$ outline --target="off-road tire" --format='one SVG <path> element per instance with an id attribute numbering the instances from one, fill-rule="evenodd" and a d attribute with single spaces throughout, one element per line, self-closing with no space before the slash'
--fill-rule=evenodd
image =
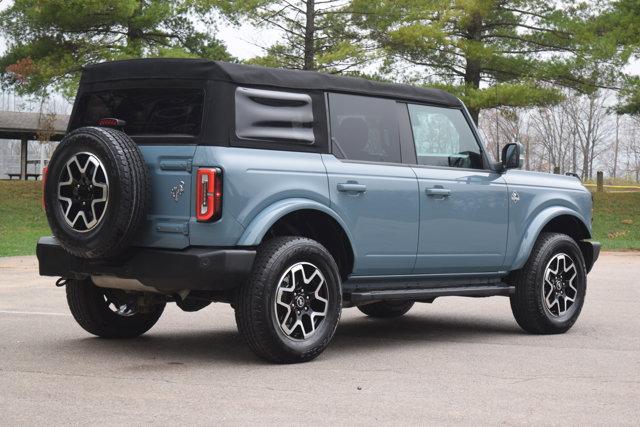
<path id="1" fill-rule="evenodd" d="M 564 333 L 572 327 L 579 316 L 583 306 L 586 294 L 587 274 L 583 255 L 577 243 L 570 237 L 564 234 L 556 233 L 542 233 L 539 237 L 528 260 L 523 268 L 511 274 L 508 281 L 515 286 L 515 293 L 509 297 L 513 314 L 520 327 L 529 333 L 538 334 L 557 334 Z M 554 255 L 561 253 L 565 253 L 573 259 L 577 269 L 576 286 L 578 290 L 578 295 L 571 308 L 564 317 L 554 317 L 546 307 L 542 293 L 544 274 L 547 265 Z"/>
<path id="2" fill-rule="evenodd" d="M 334 334 L 340 317 L 342 301 L 340 277 L 335 260 L 322 245 L 311 239 L 299 237 L 277 237 L 263 243 L 259 248 L 250 278 L 239 290 L 235 312 L 237 326 L 243 338 L 254 353 L 265 360 L 276 363 L 296 363 L 310 361 L 319 355 L 328 345 Z M 280 328 L 273 309 L 278 282 L 287 269 L 298 262 L 311 262 L 321 271 L 327 283 L 329 304 L 327 315 L 314 334 L 304 341 L 296 341 L 287 336 Z"/>
<path id="3" fill-rule="evenodd" d="M 97 127 L 84 127 L 73 131 L 65 137 L 54 152 L 50 162 L 45 187 L 45 208 L 48 221 L 53 234 L 64 249 L 73 255 L 84 258 L 110 258 L 122 253 L 130 244 L 145 218 L 149 201 L 150 189 L 149 172 L 140 150 L 133 140 L 123 132 L 114 129 Z M 58 185 L 62 177 L 62 173 L 68 160 L 78 153 L 89 153 L 95 156 L 103 163 L 108 179 L 108 200 L 103 218 L 93 230 L 82 232 L 76 231 L 65 220 L 62 206 L 58 198 Z"/>
<path id="4" fill-rule="evenodd" d="M 68 305 L 73 316 L 77 322 L 85 331 L 102 338 L 134 338 L 143 334 L 155 325 L 162 314 L 165 307 L 164 303 L 155 304 L 149 312 L 134 314 L 126 317 L 117 314 L 109 308 L 103 296 L 108 290 L 95 286 L 89 278 L 85 280 L 69 280 L 66 286 L 66 293 Z"/>
<path id="5" fill-rule="evenodd" d="M 358 306 L 358 309 L 363 313 L 372 318 L 394 318 L 402 316 L 408 312 L 414 306 L 414 301 L 382 301 L 380 302 Z"/>

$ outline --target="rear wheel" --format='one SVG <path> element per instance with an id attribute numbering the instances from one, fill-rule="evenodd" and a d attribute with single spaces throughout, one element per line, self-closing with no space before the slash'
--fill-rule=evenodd
<path id="1" fill-rule="evenodd" d="M 515 292 L 510 298 L 512 311 L 517 322 L 525 331 L 538 334 L 552 334 L 563 333 L 570 329 L 578 318 L 584 303 L 586 291 L 586 270 L 583 255 L 575 241 L 566 235 L 558 233 L 543 233 L 536 243 L 528 261 L 522 269 L 514 273 L 510 279 L 515 285 Z"/>
<path id="2" fill-rule="evenodd" d="M 370 317 L 377 318 L 392 318 L 399 317 L 407 313 L 414 305 L 414 301 L 382 301 L 377 303 L 367 304 L 362 306 L 358 306 L 358 309 L 363 313 Z"/>
<path id="3" fill-rule="evenodd" d="M 165 307 L 165 303 L 158 303 L 148 306 L 143 311 L 137 304 L 139 293 L 127 293 L 120 290 L 100 288 L 94 285 L 88 278 L 87 280 L 69 280 L 66 286 L 67 301 L 71 312 L 78 324 L 89 333 L 104 338 L 132 338 L 140 336 L 153 327 L 160 317 Z"/>
<path id="4" fill-rule="evenodd" d="M 334 334 L 341 312 L 341 290 L 337 265 L 326 249 L 316 241 L 299 237 L 276 237 L 260 246 L 249 281 L 240 290 L 235 313 L 239 331 L 252 350 L 259 356 L 269 361 L 279 363 L 294 363 L 308 361 L 318 356 L 327 346 Z"/>

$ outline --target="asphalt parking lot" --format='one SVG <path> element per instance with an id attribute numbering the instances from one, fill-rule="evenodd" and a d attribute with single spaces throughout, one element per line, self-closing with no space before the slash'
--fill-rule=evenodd
<path id="1" fill-rule="evenodd" d="M 0 258 L 0 424 L 133 424 L 152 423 L 209 424 L 216 423 L 319 424 L 458 424 L 637 425 L 640 421 L 640 254 L 604 253 L 591 274 L 587 299 L 581 318 L 569 333 L 557 336 L 533 336 L 522 333 L 512 318 L 507 297 L 480 299 L 443 298 L 431 304 L 416 305 L 405 318 L 388 321 L 370 320 L 355 309 L 346 309 L 332 345 L 315 361 L 303 365 L 275 366 L 258 361 L 242 343 L 235 326 L 231 307 L 215 304 L 197 313 L 184 313 L 174 306 L 168 307 L 159 323 L 143 338 L 127 341 L 113 341 L 94 338 L 80 329 L 68 312 L 63 289 L 54 288 L 52 279 L 38 277 L 34 257 Z"/>

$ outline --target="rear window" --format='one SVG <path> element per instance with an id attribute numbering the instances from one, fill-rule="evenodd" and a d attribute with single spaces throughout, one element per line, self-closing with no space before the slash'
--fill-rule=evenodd
<path id="1" fill-rule="evenodd" d="M 196 136 L 200 134 L 203 111 L 204 93 L 203 89 L 183 88 L 146 88 L 142 89 L 121 89 L 91 92 L 83 94 L 79 104 L 74 121 L 74 127 L 95 126 L 101 118 L 116 118 L 126 121 L 124 131 L 130 135 L 187 135 Z"/>
<path id="2" fill-rule="evenodd" d="M 400 163 L 401 159 L 399 133 L 396 102 L 392 100 L 379 98 L 331 93 L 329 94 L 330 108 L 331 136 L 333 145 L 342 156 L 349 160 Z"/>

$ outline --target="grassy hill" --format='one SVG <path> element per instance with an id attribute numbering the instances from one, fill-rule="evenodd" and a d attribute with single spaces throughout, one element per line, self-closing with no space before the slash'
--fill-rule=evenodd
<path id="1" fill-rule="evenodd" d="M 51 234 L 41 204 L 41 182 L 27 181 L 12 181 L 0 180 L 0 256 L 27 255 L 34 253 L 37 240 L 40 236 Z M 594 211 L 594 238 L 603 243 L 604 250 L 640 250 L 640 192 L 634 193 L 596 193 Z"/>
<path id="2" fill-rule="evenodd" d="M 594 198 L 594 221 L 593 225 L 594 235 L 594 239 L 600 241 L 603 245 L 604 250 L 640 250 L 640 192 L 632 193 L 595 193 Z"/>

